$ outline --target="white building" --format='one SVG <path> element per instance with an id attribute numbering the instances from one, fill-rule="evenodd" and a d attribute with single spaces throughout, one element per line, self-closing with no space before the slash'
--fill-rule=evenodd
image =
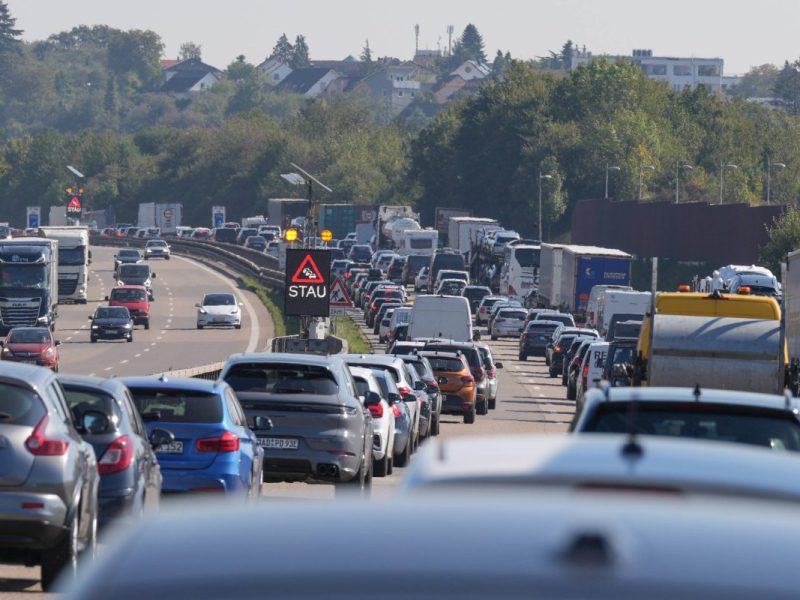
<path id="1" fill-rule="evenodd" d="M 679 91 L 687 88 L 693 90 L 700 86 L 704 86 L 711 92 L 724 92 L 727 86 L 724 82 L 724 61 L 720 58 L 700 58 L 694 57 L 686 58 L 653 56 L 652 50 L 634 50 L 631 56 L 601 56 L 612 62 L 624 59 L 632 60 L 640 65 L 645 75 L 654 80 L 665 81 L 672 90 Z M 587 64 L 596 58 L 592 52 L 574 52 L 570 67 L 573 69 L 582 64 Z"/>

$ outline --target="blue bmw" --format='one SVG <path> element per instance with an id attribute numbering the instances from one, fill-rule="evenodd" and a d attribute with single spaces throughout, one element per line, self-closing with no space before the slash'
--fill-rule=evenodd
<path id="1" fill-rule="evenodd" d="M 256 436 L 248 427 L 245 415 L 232 389 L 225 382 L 173 377 L 159 376 L 119 378 L 130 390 L 137 408 L 149 432 L 154 427 L 170 431 L 174 436 L 174 441 L 155 448 L 163 477 L 162 493 L 218 492 L 256 499 L 260 495 L 263 464 L 263 451 L 258 445 Z"/>

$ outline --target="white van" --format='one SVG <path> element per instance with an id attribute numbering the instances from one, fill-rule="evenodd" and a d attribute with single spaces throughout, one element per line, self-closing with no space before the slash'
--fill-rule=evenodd
<path id="1" fill-rule="evenodd" d="M 606 290 L 598 300 L 596 316 L 597 324 L 597 329 L 600 330 L 601 335 L 605 336 L 611 323 L 613 315 L 639 315 L 643 317 L 648 311 L 651 303 L 651 292 L 645 292 L 627 291 L 613 290 Z"/>
<path id="2" fill-rule="evenodd" d="M 472 341 L 472 320 L 468 298 L 463 297 L 447 296 L 429 296 L 423 295 L 416 298 L 412 311 L 408 331 L 408 339 L 412 340 L 420 338 L 442 338 L 462 342 Z"/>
<path id="3" fill-rule="evenodd" d="M 582 371 L 578 383 L 576 400 L 578 411 L 582 406 L 583 397 L 588 390 L 599 386 L 602 379 L 607 355 L 610 343 L 602 341 L 598 341 L 591 344 L 585 356 L 581 367 Z M 583 383 L 583 370 L 586 369 L 586 375 L 585 386 Z"/>
<path id="4" fill-rule="evenodd" d="M 594 328 L 599 330 L 598 324 L 597 313 L 598 302 L 603 294 L 608 290 L 633 291 L 630 286 L 610 285 L 594 285 L 591 290 L 587 306 L 587 310 L 586 314 L 587 318 L 586 323 L 586 327 Z"/>

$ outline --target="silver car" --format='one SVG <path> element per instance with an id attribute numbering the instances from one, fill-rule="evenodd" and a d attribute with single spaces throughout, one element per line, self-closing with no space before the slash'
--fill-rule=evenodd
<path id="1" fill-rule="evenodd" d="M 372 419 L 368 409 L 369 399 L 364 403 L 359 400 L 356 385 L 346 365 L 340 358 L 283 353 L 232 354 L 223 367 L 220 377 L 233 388 L 248 418 L 256 426 L 254 430 L 265 453 L 263 473 L 265 481 L 317 481 L 337 484 L 337 490 L 369 491 L 372 479 Z"/>
<path id="2" fill-rule="evenodd" d="M 32 366 L 2 362 L 0 366 L 0 561 L 28 565 L 41 564 L 41 579 L 44 590 L 51 590 L 56 579 L 63 571 L 72 576 L 76 574 L 79 553 L 94 555 L 97 540 L 99 475 L 95 453 L 91 445 L 81 438 L 81 432 L 105 431 L 109 418 L 101 412 L 90 410 L 84 412 L 80 423 L 76 427 L 62 387 L 51 370 Z"/>
<path id="3" fill-rule="evenodd" d="M 486 394 L 488 401 L 488 409 L 495 410 L 496 406 L 499 384 L 497 370 L 502 369 L 504 364 L 495 361 L 490 349 L 486 344 L 476 343 L 475 345 L 478 349 L 481 355 L 484 370 L 486 374 Z"/>
<path id="4" fill-rule="evenodd" d="M 394 433 L 392 466 L 407 467 L 411 459 L 413 439 L 413 415 L 409 409 L 409 405 L 403 401 L 392 375 L 385 370 L 373 368 L 371 370 L 384 396 L 390 404 L 394 417 Z"/>
<path id="5" fill-rule="evenodd" d="M 144 255 L 145 260 L 148 260 L 152 258 L 162 258 L 170 261 L 170 247 L 165 240 L 156 239 L 154 240 L 150 240 L 145 244 Z"/>

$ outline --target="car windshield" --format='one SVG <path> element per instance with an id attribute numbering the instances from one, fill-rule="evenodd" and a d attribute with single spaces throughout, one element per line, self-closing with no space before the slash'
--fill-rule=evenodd
<path id="1" fill-rule="evenodd" d="M 566 315 L 561 315 L 545 314 L 538 320 L 556 321 L 570 326 L 574 324 L 573 317 Z"/>
<path id="2" fill-rule="evenodd" d="M 36 344 L 51 343 L 51 336 L 49 330 L 46 328 L 17 328 L 10 331 L 7 340 L 11 343 L 34 343 Z"/>
<path id="3" fill-rule="evenodd" d="M 111 301 L 126 302 L 138 302 L 145 301 L 147 297 L 145 290 L 127 289 L 115 289 L 111 291 L 110 299 Z"/>
<path id="4" fill-rule="evenodd" d="M 270 394 L 283 394 L 336 395 L 340 389 L 333 374 L 326 368 L 314 365 L 267 363 L 236 363 L 230 370 L 225 377 L 226 382 L 237 392 L 258 392 Z"/>
<path id="5" fill-rule="evenodd" d="M 103 319 L 106 318 L 128 319 L 130 317 L 128 309 L 125 307 L 98 307 L 98 308 L 95 314 L 95 318 Z"/>
<path id="6" fill-rule="evenodd" d="M 89 410 L 98 411 L 115 420 L 118 421 L 120 417 L 120 413 L 115 401 L 111 396 L 105 393 L 94 390 L 88 390 L 77 386 L 63 385 L 68 404 L 73 413 L 76 422 L 80 423 L 84 413 Z"/>
<path id="7" fill-rule="evenodd" d="M 40 264 L 28 264 L 24 265 L 20 264 L 2 264 L 0 267 L 0 287 L 5 288 L 45 289 L 48 281 L 46 266 Z"/>
<path id="8" fill-rule="evenodd" d="M 45 413 L 45 409 L 37 395 L 31 390 L 18 386 L 6 383 L 0 383 L 0 430 L 5 425 L 21 425 L 29 427 L 35 426 Z"/>
<path id="9" fill-rule="evenodd" d="M 67 248 L 59 247 L 58 256 L 58 264 L 61 266 L 77 266 L 85 264 L 86 258 L 86 248 L 83 246 L 72 248 Z"/>
<path id="10" fill-rule="evenodd" d="M 459 372 L 465 369 L 462 359 L 454 358 L 430 356 L 426 356 L 431 365 L 432 369 L 436 372 Z"/>
<path id="11" fill-rule="evenodd" d="M 617 364 L 632 363 L 636 347 L 628 345 L 630 346 L 618 346 L 611 349 L 613 353 L 610 358 L 610 365 Z"/>
<path id="12" fill-rule="evenodd" d="M 498 314 L 498 318 L 524 320 L 527 315 L 526 311 L 522 310 L 522 311 L 515 310 L 501 309 Z"/>
<path id="13" fill-rule="evenodd" d="M 167 245 L 165 241 L 161 240 L 153 240 L 155 241 L 150 241 L 147 243 L 147 247 L 166 247 Z"/>
<path id="14" fill-rule="evenodd" d="M 222 404 L 218 395 L 199 391 L 175 389 L 143 388 L 131 387 L 131 392 L 137 409 L 144 420 L 168 423 L 221 423 L 223 416 Z"/>
<path id="15" fill-rule="evenodd" d="M 235 299 L 232 295 L 228 294 L 209 294 L 204 297 L 202 304 L 204 306 L 234 306 L 236 303 Z"/>
<path id="16" fill-rule="evenodd" d="M 596 416 L 588 422 L 585 431 L 604 433 L 625 433 L 630 431 L 631 419 L 635 419 L 636 431 L 640 434 L 674 437 L 690 438 L 755 445 L 779 450 L 800 451 L 800 424 L 792 414 L 766 414 L 740 406 L 720 407 L 712 404 L 694 403 L 664 403 L 638 402 L 635 411 L 631 411 L 628 403 L 615 402 L 602 405 Z"/>
<path id="17" fill-rule="evenodd" d="M 150 274 L 149 266 L 145 264 L 134 264 L 132 265 L 122 265 L 120 268 L 120 277 L 148 278 Z"/>
<path id="18" fill-rule="evenodd" d="M 123 249 L 118 253 L 118 257 L 123 258 L 140 258 L 140 253 L 136 250 L 125 250 Z"/>

